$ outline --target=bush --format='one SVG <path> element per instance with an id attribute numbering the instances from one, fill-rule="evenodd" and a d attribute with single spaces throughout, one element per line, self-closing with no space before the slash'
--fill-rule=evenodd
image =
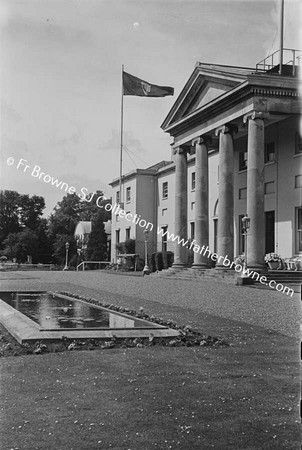
<path id="1" fill-rule="evenodd" d="M 161 271 L 163 268 L 163 259 L 162 252 L 157 252 L 155 255 L 155 261 L 156 269 L 157 271 Z"/>
<path id="2" fill-rule="evenodd" d="M 135 254 L 135 240 L 133 239 L 129 239 L 124 242 L 122 242 L 118 244 L 116 244 L 116 248 L 120 254 Z"/>
<path id="3" fill-rule="evenodd" d="M 163 265 L 163 269 L 167 269 L 172 266 L 172 265 L 174 261 L 174 253 L 170 251 L 166 251 L 168 252 L 162 252 Z"/>

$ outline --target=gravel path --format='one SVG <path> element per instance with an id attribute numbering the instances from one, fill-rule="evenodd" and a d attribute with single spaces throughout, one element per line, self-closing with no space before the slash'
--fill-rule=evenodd
<path id="1" fill-rule="evenodd" d="M 180 307 L 189 310 L 193 310 L 197 313 L 205 313 L 224 318 L 262 327 L 268 330 L 273 330 L 292 337 L 298 337 L 301 318 L 301 305 L 300 294 L 296 294 L 292 297 L 273 291 L 243 287 L 227 284 L 221 282 L 177 280 L 153 276 L 138 277 L 115 275 L 100 271 L 93 271 L 89 272 L 10 272 L 0 273 L 0 285 L 2 290 L 31 289 L 47 289 L 49 285 L 57 290 L 71 290 L 70 284 L 76 287 L 87 288 L 99 292 L 103 300 L 106 301 L 106 292 L 112 303 L 112 295 L 132 297 L 137 300 L 141 299 L 144 306 L 148 301 L 163 305 Z"/>

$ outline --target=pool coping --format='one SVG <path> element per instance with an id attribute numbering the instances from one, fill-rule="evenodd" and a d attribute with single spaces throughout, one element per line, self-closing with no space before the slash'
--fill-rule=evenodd
<path id="1" fill-rule="evenodd" d="M 154 327 L 142 328 L 127 328 L 123 329 L 119 328 L 103 329 L 69 329 L 47 330 L 2 300 L 0 298 L 0 322 L 20 344 L 33 341 L 60 341 L 63 339 L 112 339 L 113 337 L 121 339 L 132 338 L 167 337 L 175 337 L 179 336 L 179 331 L 154 323 Z M 134 319 L 132 316 L 105 308 L 100 305 L 92 305 L 106 310 L 111 313 Z M 90 304 L 81 299 L 75 299 L 71 297 L 51 291 L 46 292 L 66 299 L 70 299 L 79 301 Z M 43 291 L 29 291 L 32 293 L 37 292 L 41 293 Z M 138 319 L 140 320 L 148 322 L 146 319 Z"/>

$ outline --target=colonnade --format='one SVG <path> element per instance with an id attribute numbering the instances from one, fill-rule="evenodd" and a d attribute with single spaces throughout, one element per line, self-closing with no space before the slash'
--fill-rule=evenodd
<path id="1" fill-rule="evenodd" d="M 248 268 L 259 269 L 264 267 L 265 239 L 264 186 L 264 120 L 268 118 L 268 113 L 253 111 L 243 117 L 243 122 L 248 124 L 248 140 L 247 151 L 248 155 L 247 174 L 247 213 L 250 218 L 250 228 L 247 243 Z M 237 124 L 227 123 L 214 131 L 219 138 L 219 192 L 218 217 L 217 256 L 227 256 L 231 262 L 234 258 L 234 135 L 237 131 Z M 191 142 L 195 147 L 195 239 L 197 246 L 209 246 L 209 185 L 208 148 L 211 143 L 211 135 L 202 135 Z M 175 163 L 175 224 L 174 233 L 185 240 L 187 239 L 187 152 L 186 147 L 174 147 Z M 175 244 L 174 259 L 173 267 L 182 268 L 186 266 L 187 249 L 181 245 Z M 209 267 L 209 257 L 197 251 L 194 255 L 193 268 L 199 269 Z M 216 265 L 216 269 L 225 268 L 221 260 Z"/>

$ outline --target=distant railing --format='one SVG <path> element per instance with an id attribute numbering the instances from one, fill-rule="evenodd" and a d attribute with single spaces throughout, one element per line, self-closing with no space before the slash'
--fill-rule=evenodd
<path id="1" fill-rule="evenodd" d="M 23 263 L 25 264 L 12 263 L 8 263 L 2 262 L 4 263 L 0 263 L 0 270 L 5 270 L 3 271 L 10 270 L 55 270 L 56 268 L 54 264 L 31 264 Z"/>
<path id="2" fill-rule="evenodd" d="M 76 270 L 78 271 L 80 270 L 84 271 L 86 266 L 93 265 L 97 266 L 100 269 L 103 264 L 104 268 L 111 263 L 110 262 L 110 261 L 83 261 L 77 266 Z"/>
<path id="3" fill-rule="evenodd" d="M 296 73 L 296 68 L 301 65 L 302 50 L 284 48 L 282 51 L 282 66 L 292 66 L 292 75 L 294 76 Z M 281 50 L 279 49 L 256 64 L 256 71 L 268 71 L 280 65 L 280 54 Z"/>

